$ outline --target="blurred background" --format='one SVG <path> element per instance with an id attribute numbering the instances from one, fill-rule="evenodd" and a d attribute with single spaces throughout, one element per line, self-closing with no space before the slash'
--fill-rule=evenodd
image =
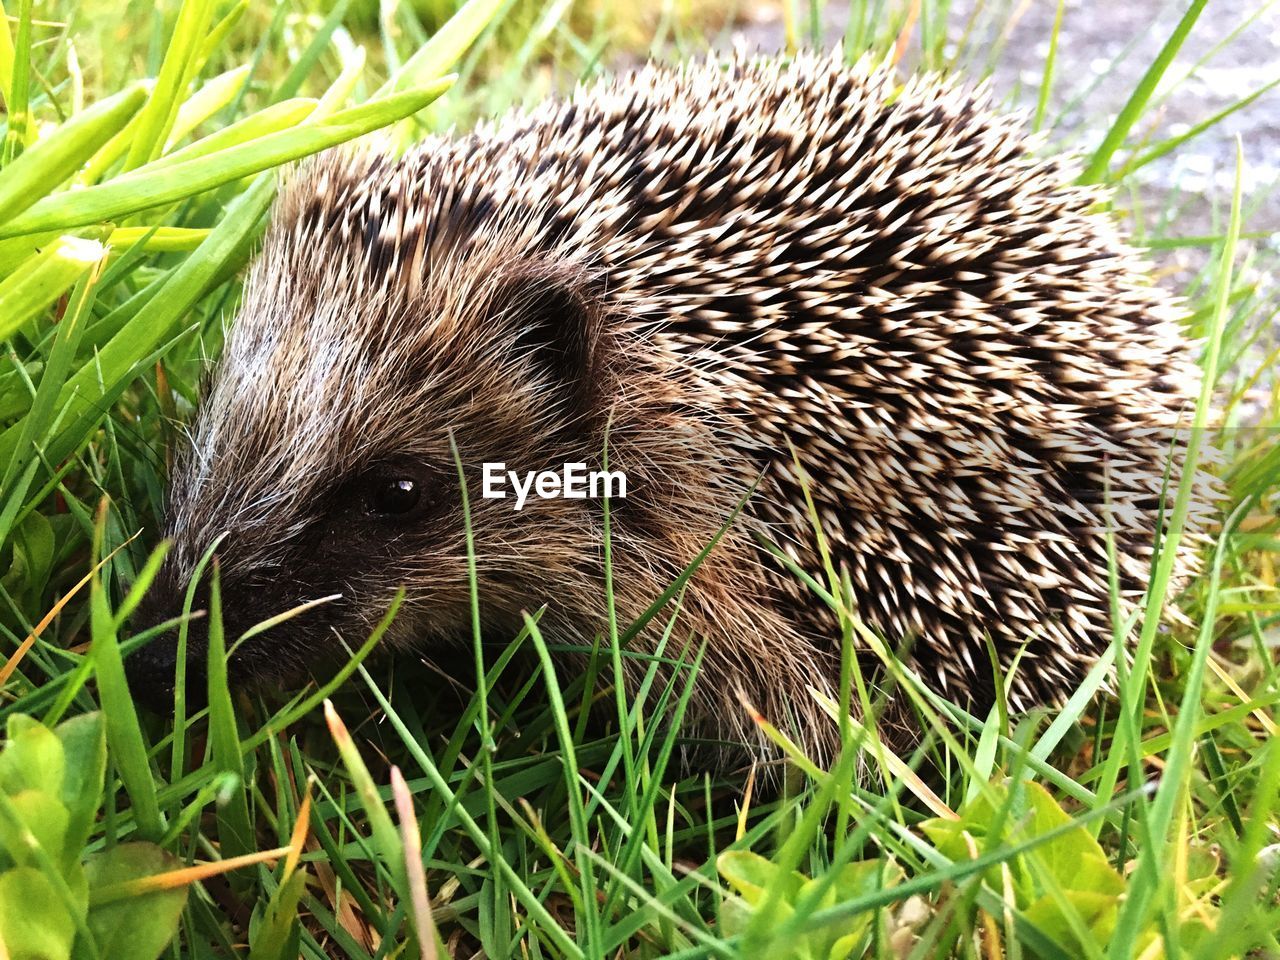
<path id="1" fill-rule="evenodd" d="M 627 68 L 647 58 L 681 59 L 737 45 L 777 52 L 790 46 L 845 44 L 858 49 L 905 32 L 913 35 L 902 51 L 904 66 L 947 70 L 973 82 L 988 78 L 998 99 L 1009 106 L 1036 110 L 1059 7 L 1051 0 L 963 0 L 921 7 L 915 0 L 851 0 L 847 3 L 798 0 L 644 0 L 620 4 L 602 0 L 514 0 L 496 28 L 512 41 L 482 44 L 463 73 L 464 84 L 483 95 L 454 95 L 438 109 L 437 124 L 465 126 L 514 102 L 533 102 L 596 73 Z M 1134 212 L 1139 237 L 1148 230 L 1161 235 L 1156 258 L 1181 286 L 1202 265 L 1208 247 L 1176 244 L 1176 239 L 1221 234 L 1228 211 L 1237 135 L 1244 142 L 1246 231 L 1259 254 L 1275 254 L 1280 233 L 1280 93 L 1280 5 L 1254 0 L 1211 0 L 1158 87 L 1142 133 L 1150 144 L 1193 134 L 1185 143 L 1135 170 L 1117 204 Z M 1066 0 L 1042 122 L 1056 148 L 1086 152 L 1095 146 L 1154 60 L 1188 6 L 1184 0 Z M 366 46 L 375 75 L 397 65 L 376 60 L 406 56 L 455 11 L 455 0 L 351 1 L 341 4 L 300 2 L 251 3 L 223 54 L 231 65 L 279 19 L 297 51 L 303 49 L 317 30 L 337 19 L 333 48 Z M 87 89 L 115 90 L 128 78 L 155 73 L 176 6 L 160 11 L 148 0 L 89 0 L 76 4 L 47 4 L 52 43 L 55 20 L 76 36 Z M 1199 134 L 1196 129 L 1224 110 L 1231 113 Z M 313 72 L 311 83 L 338 70 L 336 54 L 330 71 Z M 273 48 L 255 51 L 265 61 L 279 53 Z M 97 29 L 75 29 L 89 20 Z M 1175 237 L 1163 228 L 1176 222 Z"/>

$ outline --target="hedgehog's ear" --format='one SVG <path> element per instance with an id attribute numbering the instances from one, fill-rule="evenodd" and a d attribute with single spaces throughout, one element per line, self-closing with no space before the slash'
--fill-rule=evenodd
<path id="1" fill-rule="evenodd" d="M 575 413 L 582 412 L 589 403 L 595 347 L 599 324 L 598 309 L 588 294 L 571 278 L 541 275 L 515 279 L 503 285 L 500 303 L 507 322 L 514 328 L 513 359 L 527 365 L 559 395 L 566 409 Z"/>

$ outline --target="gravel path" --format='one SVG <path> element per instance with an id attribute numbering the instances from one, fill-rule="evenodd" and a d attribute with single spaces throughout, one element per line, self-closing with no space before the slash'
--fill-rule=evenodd
<path id="1" fill-rule="evenodd" d="M 1280 188 L 1280 87 L 1267 92 L 1208 131 L 1137 172 L 1148 223 L 1169 209 L 1176 225 L 1172 232 L 1183 237 L 1224 231 L 1235 174 L 1236 136 L 1242 139 L 1245 163 L 1243 184 L 1249 231 L 1270 233 L 1271 252 L 1280 251 Z M 1061 114 L 1055 134 L 1072 146 L 1094 147 L 1178 23 L 1188 3 L 1149 0 L 1072 0 L 1066 6 L 1060 38 L 1055 82 L 1051 90 L 1051 113 Z M 1248 0 L 1210 0 L 1156 93 L 1157 107 L 1143 120 L 1158 138 L 1178 135 L 1280 77 L 1280 5 Z M 994 72 L 995 88 L 1020 103 L 1035 103 L 1056 5 L 1048 0 L 1030 0 L 1016 22 Z"/>
<path id="2" fill-rule="evenodd" d="M 1224 232 L 1235 174 L 1236 135 L 1244 142 L 1246 230 L 1270 235 L 1248 244 L 1258 253 L 1259 279 L 1267 284 L 1280 252 L 1280 93 L 1279 86 L 1172 153 L 1137 171 L 1134 210 L 1149 225 L 1168 217 L 1168 235 L 1186 237 Z M 1052 137 L 1065 148 L 1088 151 L 1098 142 L 1187 9 L 1187 0 L 1067 0 L 1047 114 L 1054 120 Z M 1280 3 L 1257 0 L 1210 0 L 1156 94 L 1157 105 L 1142 121 L 1156 139 L 1178 135 L 1280 76 Z M 987 0 L 974 23 L 964 75 L 981 77 L 985 59 L 995 51 L 992 80 L 997 95 L 1013 106 L 1035 107 L 1056 6 L 1054 0 Z M 767 51 L 782 46 L 782 27 L 775 4 L 757 7 L 752 20 L 735 31 L 734 39 Z M 1205 247 L 1176 249 L 1160 256 L 1164 269 L 1185 277 L 1204 262 Z M 954 0 L 950 36 L 958 41 L 976 0 Z M 831 4 L 824 25 L 832 44 L 844 33 L 844 5 Z"/>

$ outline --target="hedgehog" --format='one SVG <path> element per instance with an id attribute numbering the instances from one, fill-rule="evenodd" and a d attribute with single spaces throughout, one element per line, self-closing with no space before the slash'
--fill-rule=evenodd
<path id="1" fill-rule="evenodd" d="M 371 149 L 320 154 L 289 175 L 170 486 L 164 533 L 173 546 L 145 608 L 151 623 L 175 614 L 199 560 L 216 541 L 229 640 L 260 620 L 307 603 L 305 612 L 241 642 L 229 659 L 233 682 L 281 687 L 304 679 L 312 666 L 361 641 L 402 588 L 405 600 L 383 643 L 423 655 L 464 678 L 473 667 L 467 521 L 471 524 L 482 636 L 510 640 L 532 610 L 558 646 L 585 649 L 608 631 L 604 505 L 593 497 L 482 497 L 485 465 L 526 473 L 577 463 L 623 473 L 627 496 L 609 501 L 611 576 L 617 623 L 640 620 L 691 566 L 683 592 L 631 637 L 624 682 L 633 689 L 665 636 L 667 660 L 702 656 L 685 722 L 691 737 L 758 750 L 761 741 L 743 700 L 819 755 L 831 755 L 837 730 L 814 694 L 838 695 L 841 616 L 805 582 L 846 581 L 854 615 L 938 694 L 982 711 L 1002 695 L 1015 711 L 1062 701 L 1114 638 L 1108 539 L 1114 536 L 1121 613 L 1140 602 L 1185 459 L 1179 437 L 1202 384 L 1178 302 L 1151 282 L 1149 266 L 1123 239 L 1099 189 L 1078 186 L 1070 158 L 1041 158 L 1020 117 L 999 113 L 990 95 L 929 74 L 899 83 L 891 66 L 812 52 L 782 59 L 742 54 L 674 67 L 650 65 L 459 135 L 432 137 L 397 159 Z M 177 645 L 173 637 L 156 640 L 129 661 L 135 695 L 171 710 Z M 1175 585 L 1196 572 L 1195 539 L 1209 521 L 1207 500 L 1197 497 L 1176 552 Z M 891 704 L 900 700 L 867 643 L 854 651 Z M 207 640 L 193 626 L 186 677 L 203 677 Z"/>

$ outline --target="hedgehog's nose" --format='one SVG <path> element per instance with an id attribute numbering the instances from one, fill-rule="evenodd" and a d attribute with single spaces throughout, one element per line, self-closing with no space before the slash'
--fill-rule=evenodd
<path id="1" fill-rule="evenodd" d="M 172 716 L 174 709 L 176 684 L 178 680 L 178 631 L 174 629 L 155 637 L 133 652 L 125 661 L 126 676 L 133 699 L 150 710 L 163 716 Z M 189 624 L 186 651 L 184 692 L 187 715 L 203 707 L 207 699 L 206 640 L 202 621 L 196 619 Z M 169 607 L 161 590 L 150 593 L 139 606 L 132 619 L 136 631 L 169 620 Z"/>
<path id="2" fill-rule="evenodd" d="M 130 656 L 125 665 L 130 691 L 135 701 L 150 710 L 163 716 L 173 716 L 176 686 L 178 681 L 177 652 L 178 643 L 176 634 L 166 634 L 156 638 Z M 187 645 L 201 647 L 201 654 L 194 654 L 189 650 L 185 665 L 184 692 L 185 710 L 188 715 L 204 706 L 207 699 L 207 674 L 202 644 L 193 644 L 190 637 Z"/>

